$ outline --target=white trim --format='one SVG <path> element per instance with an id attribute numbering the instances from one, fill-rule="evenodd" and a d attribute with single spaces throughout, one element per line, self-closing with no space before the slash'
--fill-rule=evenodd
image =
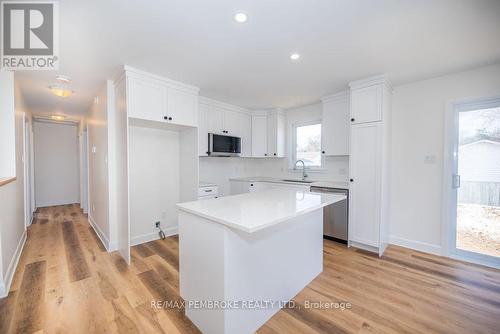
<path id="1" fill-rule="evenodd" d="M 162 82 L 171 88 L 177 89 L 189 92 L 198 95 L 200 88 L 195 86 L 184 83 L 177 81 L 161 76 L 151 73 L 137 69 L 127 65 L 126 64 L 123 68 L 127 75 L 133 74 L 138 75 L 142 77 L 149 77 L 150 79 L 157 80 Z"/>
<path id="2" fill-rule="evenodd" d="M 248 109 L 235 105 L 230 104 L 222 101 L 216 100 L 202 96 L 198 96 L 198 101 L 200 104 L 204 104 L 209 106 L 213 106 L 232 111 L 247 114 L 252 116 L 252 112 Z"/>
<path id="3" fill-rule="evenodd" d="M 478 264 L 498 269 L 500 269 L 500 258 L 483 254 L 477 253 L 472 252 L 459 249 L 456 249 L 450 256 L 451 258 L 459 260 Z"/>
<path id="4" fill-rule="evenodd" d="M 413 249 L 419 251 L 436 255 L 442 255 L 442 246 L 438 245 L 431 244 L 419 241 L 411 240 L 390 235 L 389 238 L 389 244 L 391 244 L 407 248 Z"/>
<path id="5" fill-rule="evenodd" d="M 157 232 L 145 234 L 134 237 L 131 238 L 131 247 L 137 245 L 148 242 L 160 239 L 159 235 L 159 231 L 157 231 Z M 178 234 L 178 227 L 171 227 L 169 228 L 164 230 L 165 236 L 167 237 Z"/>
<path id="6" fill-rule="evenodd" d="M 320 99 L 321 103 L 325 103 L 332 102 L 339 100 L 344 100 L 349 98 L 350 97 L 349 92 L 348 90 L 345 90 L 343 91 L 325 96 Z"/>
<path id="7" fill-rule="evenodd" d="M 320 118 L 311 120 L 295 122 L 290 124 L 290 129 L 289 127 L 290 135 L 290 141 L 288 147 L 290 153 L 289 156 L 288 170 L 295 170 L 295 164 L 297 160 L 296 153 L 296 144 L 297 140 L 296 135 L 296 128 L 299 127 L 305 126 L 318 125 L 322 126 L 322 119 Z M 325 166 L 325 158 L 323 154 L 321 154 L 321 146 L 320 148 L 321 162 L 321 166 L 306 166 L 305 170 L 313 172 L 314 171 L 322 171 L 326 170 L 324 166 Z M 323 140 L 322 135 L 321 135 L 320 139 Z M 297 170 L 302 172 L 302 169 Z"/>
<path id="8" fill-rule="evenodd" d="M 378 255 L 379 251 L 378 247 L 377 247 L 363 243 L 351 240 L 349 242 L 349 247 L 357 248 L 361 249 L 371 252 Z"/>
<path id="9" fill-rule="evenodd" d="M 27 232 L 28 231 L 24 230 L 20 240 L 19 241 L 13 257 L 7 269 L 4 281 L 0 283 L 0 298 L 6 297 L 10 289 L 14 274 L 16 270 L 25 244 L 27 239 Z"/>
<path id="10" fill-rule="evenodd" d="M 496 265 L 493 257 L 482 254 L 456 249 L 456 225 L 457 191 L 452 186 L 452 175 L 458 172 L 458 149 L 459 113 L 462 112 L 497 107 L 500 103 L 500 95 L 495 97 L 475 98 L 448 101 L 446 107 L 444 125 L 444 145 L 443 168 L 442 199 L 442 220 L 441 243 L 442 255 L 457 259 L 490 266 L 492 262 Z"/>
<path id="11" fill-rule="evenodd" d="M 116 245 L 110 243 L 109 239 L 108 239 L 104 233 L 96 223 L 89 213 L 88 217 L 88 221 L 91 226 L 92 227 L 104 246 L 108 252 L 112 252 L 112 251 L 116 250 Z"/>

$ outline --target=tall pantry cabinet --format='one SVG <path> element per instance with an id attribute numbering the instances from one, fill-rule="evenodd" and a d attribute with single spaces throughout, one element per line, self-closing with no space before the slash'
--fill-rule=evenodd
<path id="1" fill-rule="evenodd" d="M 350 245 L 376 252 L 381 256 L 387 246 L 389 233 L 389 203 L 390 143 L 391 129 L 390 125 L 391 101 L 391 87 L 385 76 L 377 76 L 350 83 L 350 180 L 349 241 Z"/>

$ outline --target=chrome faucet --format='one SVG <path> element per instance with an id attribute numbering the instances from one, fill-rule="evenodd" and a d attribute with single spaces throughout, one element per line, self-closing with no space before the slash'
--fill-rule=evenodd
<path id="1" fill-rule="evenodd" d="M 303 160 L 297 160 L 295 164 L 294 169 L 297 169 L 297 165 L 299 162 L 302 163 L 302 170 L 303 174 L 302 176 L 302 180 L 305 180 L 308 176 L 306 172 L 305 164 Z"/>

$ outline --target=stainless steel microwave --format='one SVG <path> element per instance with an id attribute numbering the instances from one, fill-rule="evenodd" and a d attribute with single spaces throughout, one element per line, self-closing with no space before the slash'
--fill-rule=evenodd
<path id="1" fill-rule="evenodd" d="M 241 138 L 232 136 L 222 135 L 212 133 L 208 133 L 208 150 L 207 154 L 210 156 L 232 157 L 241 155 Z"/>

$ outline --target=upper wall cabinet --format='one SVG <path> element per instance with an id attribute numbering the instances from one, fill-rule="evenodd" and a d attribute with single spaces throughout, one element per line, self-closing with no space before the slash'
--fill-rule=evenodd
<path id="1" fill-rule="evenodd" d="M 326 156 L 344 156 L 349 155 L 349 95 L 348 90 L 340 93 L 328 96 L 322 98 L 322 104 L 323 108 L 322 115 L 322 154 Z"/>
<path id="2" fill-rule="evenodd" d="M 200 156 L 206 156 L 208 147 L 208 133 L 218 134 L 239 137 L 241 138 L 242 152 L 241 157 L 250 157 L 252 153 L 251 146 L 251 114 L 245 109 L 214 100 L 202 97 L 200 99 L 199 108 L 200 130 L 199 134 L 200 146 Z"/>
<path id="3" fill-rule="evenodd" d="M 268 156 L 273 157 L 285 157 L 285 117 L 281 111 L 273 111 L 268 114 L 267 119 L 267 150 Z"/>
<path id="4" fill-rule="evenodd" d="M 382 85 L 373 83 L 375 84 L 365 87 L 358 87 L 355 85 L 351 86 L 351 111 L 350 120 L 352 124 L 356 124 L 379 121 L 382 121 Z"/>
<path id="5" fill-rule="evenodd" d="M 285 135 L 286 137 L 285 129 L 285 115 L 279 110 L 274 111 L 270 111 L 256 112 L 252 117 L 252 157 L 285 157 Z"/>
<path id="6" fill-rule="evenodd" d="M 127 111 L 129 117 L 140 119 L 194 127 L 198 126 L 198 88 L 134 69 L 129 67 L 125 67 L 125 71 L 127 80 Z"/>

